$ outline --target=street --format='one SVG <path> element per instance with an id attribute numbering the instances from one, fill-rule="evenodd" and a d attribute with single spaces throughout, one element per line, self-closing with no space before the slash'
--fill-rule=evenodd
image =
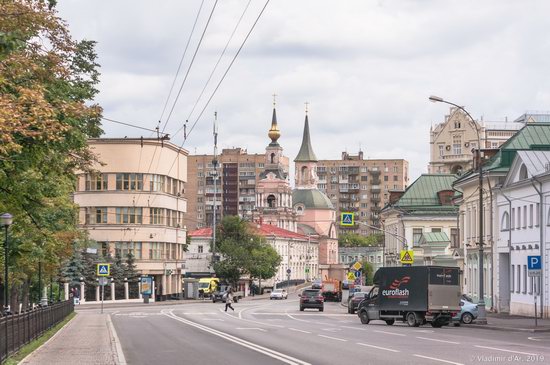
<path id="1" fill-rule="evenodd" d="M 310 309 L 300 313 L 297 295 L 293 294 L 286 300 L 275 301 L 267 300 L 244 301 L 233 304 L 235 311 L 223 312 L 224 305 L 207 301 L 183 305 L 155 306 L 137 309 L 127 308 L 110 310 L 113 323 L 128 364 L 213 364 L 217 363 L 232 364 L 339 364 L 359 362 L 363 364 L 443 364 L 502 363 L 547 363 L 550 358 L 550 334 L 537 334 L 481 330 L 474 328 L 449 326 L 438 329 L 427 326 L 412 328 L 400 323 L 390 326 L 381 321 L 375 321 L 368 325 L 362 325 L 356 315 L 346 314 L 346 308 L 337 303 L 327 302 L 323 313 Z"/>

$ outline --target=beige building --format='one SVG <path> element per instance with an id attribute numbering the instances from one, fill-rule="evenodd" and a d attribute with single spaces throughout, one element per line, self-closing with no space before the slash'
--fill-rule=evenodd
<path id="1" fill-rule="evenodd" d="M 434 127 L 430 128 L 430 160 L 428 168 L 429 173 L 461 174 L 471 169 L 473 161 L 472 149 L 477 149 L 478 141 L 478 130 L 482 149 L 497 149 L 511 137 L 524 125 L 520 120 L 513 122 L 502 121 L 498 122 L 487 122 L 482 119 L 474 125 L 466 114 L 461 109 L 451 106 L 449 115 L 446 115 L 444 122 L 438 124 Z"/>
<path id="2" fill-rule="evenodd" d="M 183 217 L 187 210 L 187 202 L 184 196 L 184 186 L 187 175 L 187 151 L 179 148 L 167 140 L 123 138 L 125 139 L 92 139 L 88 142 L 91 149 L 98 157 L 101 163 L 92 167 L 98 172 L 94 174 L 82 173 L 78 174 L 78 185 L 74 195 L 74 202 L 80 207 L 79 220 L 81 227 L 87 230 L 91 239 L 97 241 L 103 256 L 120 254 L 123 258 L 130 252 L 135 258 L 138 272 L 143 275 L 154 276 L 157 300 L 181 293 L 182 264 L 185 258 L 186 228 L 183 224 Z"/>
<path id="3" fill-rule="evenodd" d="M 349 227 L 338 227 L 341 233 L 346 232 L 352 232 L 363 235 L 367 235 L 376 232 L 366 225 L 380 227 L 380 211 L 389 201 L 389 191 L 394 190 L 404 190 L 408 186 L 409 178 L 409 170 L 408 161 L 401 159 L 363 159 L 363 152 L 359 151 L 358 155 L 353 155 L 343 152 L 341 160 L 318 160 L 316 172 L 318 177 L 317 187 L 329 197 L 337 212 L 337 221 L 341 212 L 354 212 L 356 222 L 363 222 L 368 225 L 355 224 L 357 225 Z"/>
<path id="4" fill-rule="evenodd" d="M 256 190 L 260 173 L 265 170 L 265 154 L 248 154 L 246 149 L 238 148 L 224 149 L 218 157 L 218 178 L 214 179 L 213 155 L 194 155 L 188 157 L 188 181 L 186 185 L 186 194 L 189 198 L 189 207 L 184 223 L 191 229 L 212 226 L 214 207 L 214 201 L 216 201 L 217 213 L 217 222 L 225 215 L 238 215 L 242 217 L 247 217 L 247 212 L 253 211 L 256 207 Z M 280 156 L 280 162 L 288 174 L 288 157 Z M 214 199 L 214 180 L 217 181 L 216 190 L 216 199 Z"/>

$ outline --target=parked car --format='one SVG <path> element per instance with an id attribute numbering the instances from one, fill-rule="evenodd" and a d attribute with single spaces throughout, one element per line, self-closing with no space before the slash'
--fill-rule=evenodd
<path id="1" fill-rule="evenodd" d="M 322 287 L 322 280 L 318 279 L 317 279 L 312 282 L 312 289 L 321 289 Z"/>
<path id="2" fill-rule="evenodd" d="M 354 314 L 360 302 L 366 298 L 368 294 L 368 292 L 353 292 L 355 293 L 351 293 L 348 299 L 348 313 L 353 314 Z"/>
<path id="3" fill-rule="evenodd" d="M 288 298 L 288 294 L 286 290 L 284 289 L 274 289 L 270 294 L 270 300 L 277 299 L 286 299 Z"/>
<path id="4" fill-rule="evenodd" d="M 478 316 L 478 305 L 470 301 L 461 298 L 460 303 L 461 311 L 456 314 L 452 319 L 453 324 L 456 326 L 460 326 L 461 323 L 467 324 L 471 324 Z"/>
<path id="5" fill-rule="evenodd" d="M 300 311 L 304 311 L 305 308 L 315 308 L 322 312 L 324 309 L 324 299 L 320 289 L 305 289 L 300 295 Z"/>

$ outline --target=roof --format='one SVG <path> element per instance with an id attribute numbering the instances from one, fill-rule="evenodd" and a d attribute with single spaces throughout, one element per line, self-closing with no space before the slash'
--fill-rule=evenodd
<path id="1" fill-rule="evenodd" d="M 550 113 L 548 112 L 536 112 L 534 113 L 526 113 L 522 115 L 515 120 L 513 121 L 516 123 L 550 123 Z"/>
<path id="2" fill-rule="evenodd" d="M 317 189 L 294 189 L 292 192 L 293 206 L 295 206 L 298 204 L 303 204 L 306 209 L 335 209 L 332 203 L 330 200 L 324 193 Z"/>
<path id="3" fill-rule="evenodd" d="M 272 225 L 249 222 L 249 228 L 256 234 L 266 237 L 270 237 L 274 236 L 278 238 L 290 238 L 308 240 L 308 236 L 277 227 Z M 212 227 L 205 227 L 186 233 L 190 237 L 204 237 L 208 238 L 212 237 Z"/>
<path id="4" fill-rule="evenodd" d="M 426 244 L 433 243 L 447 243 L 450 241 L 446 233 L 444 232 L 425 232 L 427 233 L 423 233 L 421 238 L 420 239 L 420 243 L 428 243 Z"/>
<path id="5" fill-rule="evenodd" d="M 316 162 L 318 161 L 311 144 L 309 129 L 308 117 L 306 113 L 302 143 L 299 151 L 297 156 L 294 161 L 297 162 Z"/>
<path id="6" fill-rule="evenodd" d="M 546 172 L 548 172 L 548 168 L 550 167 L 550 151 L 518 151 L 517 154 L 532 176 L 536 176 Z"/>
<path id="7" fill-rule="evenodd" d="M 396 203 L 395 205 L 400 207 L 409 206 L 428 206 L 441 205 L 437 193 L 443 190 L 452 190 L 452 183 L 457 179 L 456 175 L 444 174 L 423 174 L 409 186 L 401 197 Z"/>
<path id="8" fill-rule="evenodd" d="M 309 225 L 301 223 L 298 223 L 297 225 L 297 229 L 301 234 L 308 235 L 318 235 L 318 234 L 315 229 Z"/>

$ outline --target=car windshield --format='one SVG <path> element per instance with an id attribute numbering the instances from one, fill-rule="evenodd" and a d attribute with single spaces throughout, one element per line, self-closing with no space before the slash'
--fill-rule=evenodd
<path id="1" fill-rule="evenodd" d="M 208 288 L 209 284 L 210 283 L 201 282 L 203 283 L 199 283 L 199 288 L 204 288 L 202 289 L 207 288 Z"/>
<path id="2" fill-rule="evenodd" d="M 279 294 L 283 292 L 282 289 L 276 289 L 271 293 Z"/>
<path id="3" fill-rule="evenodd" d="M 354 294 L 353 292 L 353 297 L 355 298 L 360 297 L 364 297 L 369 293 L 363 292 L 355 292 Z"/>
<path id="4" fill-rule="evenodd" d="M 318 290 L 305 290 L 303 293 L 304 296 L 313 297 L 311 296 L 316 296 L 321 292 Z"/>

